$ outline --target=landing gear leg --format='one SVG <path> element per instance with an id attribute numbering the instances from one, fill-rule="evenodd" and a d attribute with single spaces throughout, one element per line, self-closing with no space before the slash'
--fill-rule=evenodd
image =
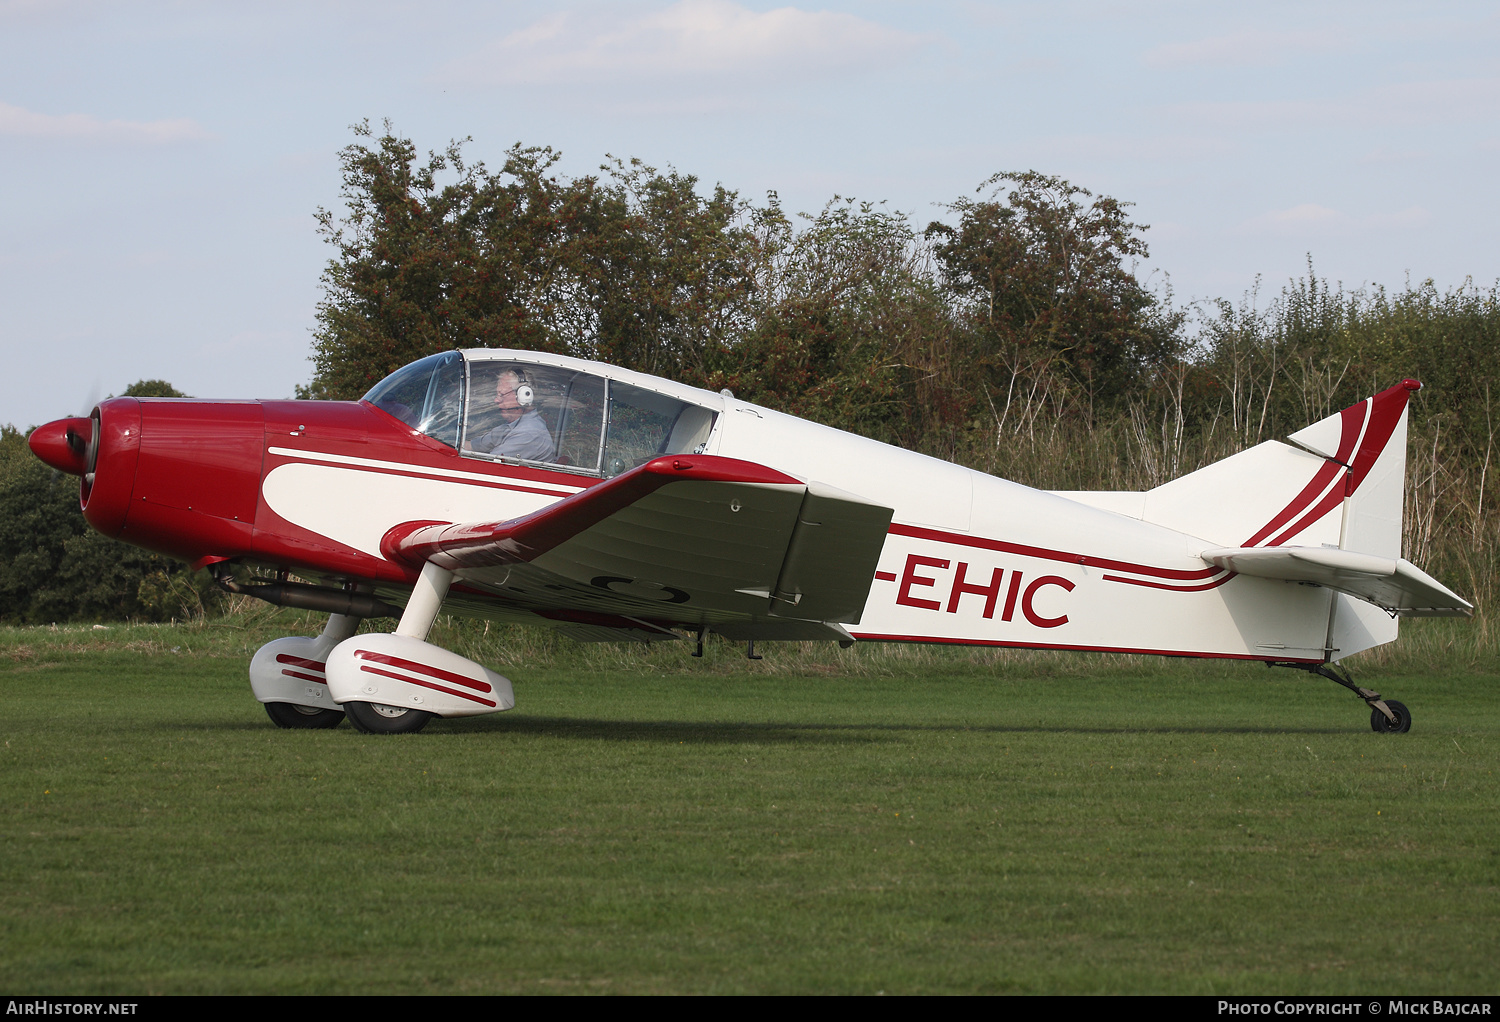
<path id="1" fill-rule="evenodd" d="M 337 727 L 345 715 L 343 709 L 333 702 L 326 688 L 325 663 L 327 656 L 337 645 L 357 632 L 361 619 L 355 616 L 335 613 L 330 615 L 321 634 L 316 637 L 295 636 L 276 640 L 260 648 L 252 660 L 249 671 L 253 691 L 275 726 L 286 729 L 325 729 Z"/>
<path id="2" fill-rule="evenodd" d="M 1404 704 L 1395 700 L 1384 700 L 1379 693 L 1357 685 L 1345 669 L 1329 664 L 1308 665 L 1304 664 L 1280 664 L 1275 666 L 1295 667 L 1329 679 L 1355 693 L 1371 707 L 1371 728 L 1378 733 L 1407 733 L 1411 728 L 1411 714 Z"/>
<path id="3" fill-rule="evenodd" d="M 453 578 L 453 573 L 428 561 L 424 566 L 394 634 L 424 642 L 440 610 Z M 365 734 L 409 734 L 419 732 L 434 715 L 418 709 L 350 699 L 341 705 L 352 726 Z"/>

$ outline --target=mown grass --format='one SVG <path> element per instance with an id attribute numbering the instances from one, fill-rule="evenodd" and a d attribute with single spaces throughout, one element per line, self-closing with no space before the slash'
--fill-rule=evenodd
<path id="1" fill-rule="evenodd" d="M 247 691 L 244 650 L 298 627 L 296 614 L 202 626 L 0 631 L 0 686 L 6 711 L 0 759 L 0 988 L 23 993 L 326 992 L 880 992 L 1487 993 L 1500 982 L 1500 852 L 1496 776 L 1500 760 L 1500 676 L 1464 661 L 1372 664 L 1363 677 L 1413 708 L 1414 730 L 1404 737 L 1371 734 L 1365 707 L 1338 687 L 1303 675 L 1243 665 L 1132 659 L 769 647 L 756 665 L 717 645 L 703 664 L 679 649 L 574 648 L 525 632 L 540 667 L 512 667 L 519 708 L 493 717 L 434 722 L 422 735 L 395 739 L 274 729 Z M 502 634 L 449 624 L 457 641 L 500 642 Z"/>

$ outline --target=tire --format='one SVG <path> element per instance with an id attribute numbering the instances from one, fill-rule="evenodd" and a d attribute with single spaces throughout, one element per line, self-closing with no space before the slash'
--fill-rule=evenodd
<path id="1" fill-rule="evenodd" d="M 364 734 L 411 734 L 420 731 L 432 718 L 434 714 L 424 711 L 356 701 L 343 704 L 344 710 L 352 725 Z"/>
<path id="2" fill-rule="evenodd" d="M 281 702 L 269 702 L 264 704 L 267 714 L 276 726 L 283 729 L 335 729 L 344 719 L 344 713 L 336 710 L 304 706 L 297 704 Z"/>
<path id="3" fill-rule="evenodd" d="M 1378 733 L 1407 733 L 1411 726 L 1411 716 L 1409 710 L 1403 703 L 1393 700 L 1385 700 L 1386 704 L 1396 716 L 1396 722 L 1391 722 L 1379 709 L 1372 709 L 1371 718 L 1371 724 L 1372 730 Z"/>

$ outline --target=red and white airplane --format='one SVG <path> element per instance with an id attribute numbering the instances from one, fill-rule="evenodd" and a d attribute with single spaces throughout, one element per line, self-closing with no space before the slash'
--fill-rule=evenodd
<path id="1" fill-rule="evenodd" d="M 1400 616 L 1469 615 L 1472 606 L 1400 556 L 1408 395 L 1421 385 L 1410 379 L 1288 437 L 1262 444 L 1147 492 L 1044 492 L 707 391 L 590 361 L 526 351 L 475 350 L 432 355 L 395 372 L 356 403 L 110 398 L 84 417 L 57 420 L 34 431 L 29 446 L 47 464 L 82 477 L 82 513 L 100 533 L 209 569 L 226 589 L 331 614 L 321 636 L 281 638 L 262 647 L 249 667 L 254 694 L 281 727 L 332 728 L 345 716 L 366 733 L 415 732 L 430 719 L 505 711 L 515 701 L 507 678 L 425 641 L 438 611 L 548 625 L 580 641 L 663 640 L 711 631 L 752 645 L 757 640 L 897 641 L 1235 658 L 1308 669 L 1345 685 L 1370 704 L 1374 731 L 1407 731 L 1410 713 L 1332 669 L 1341 658 L 1396 638 Z M 399 616 L 394 634 L 355 634 L 362 617 Z M 275 569 L 277 581 L 235 578 L 235 564 Z"/>

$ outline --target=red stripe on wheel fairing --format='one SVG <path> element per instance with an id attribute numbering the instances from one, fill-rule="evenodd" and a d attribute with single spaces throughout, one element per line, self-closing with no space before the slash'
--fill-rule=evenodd
<path id="1" fill-rule="evenodd" d="M 390 678 L 472 701 L 490 707 L 496 707 L 495 701 L 486 699 L 430 682 L 406 676 L 367 665 L 361 665 L 361 671 Z"/>
<path id="2" fill-rule="evenodd" d="M 298 667 L 308 670 L 313 670 L 326 673 L 326 663 L 287 654 L 278 654 L 275 659 L 277 663 Z"/>
<path id="3" fill-rule="evenodd" d="M 306 680 L 320 684 L 326 684 L 325 678 L 315 676 L 301 672 L 283 669 L 281 673 L 286 676 L 288 676 L 302 680 Z"/>
<path id="4" fill-rule="evenodd" d="M 357 650 L 353 656 L 387 665 L 463 686 L 482 692 L 490 692 L 493 688 L 486 682 L 444 670 L 422 663 L 368 650 Z"/>

